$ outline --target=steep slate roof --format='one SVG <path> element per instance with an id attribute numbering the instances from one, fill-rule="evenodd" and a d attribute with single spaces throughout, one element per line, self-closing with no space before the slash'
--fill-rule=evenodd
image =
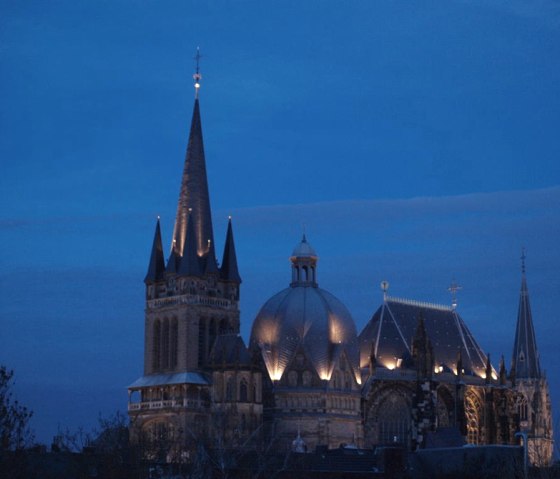
<path id="1" fill-rule="evenodd" d="M 541 378 L 541 370 L 532 318 L 524 264 L 523 264 L 519 306 L 516 331 L 513 352 L 512 367 L 515 371 L 516 378 Z"/>
<path id="2" fill-rule="evenodd" d="M 163 253 L 160 224 L 159 217 L 156 224 L 156 226 L 150 260 L 147 273 L 144 281 L 145 283 L 158 281 L 163 279 L 163 274 L 165 270 L 165 265 Z"/>
<path id="3" fill-rule="evenodd" d="M 214 242 L 209 194 L 204 151 L 199 102 L 198 97 L 195 101 L 183 173 L 173 236 L 173 246 L 177 255 L 182 257 L 186 239 L 189 211 L 192 215 L 198 256 L 204 256 L 209 253 L 209 249 L 213 248 Z M 215 263 L 215 255 L 210 254 L 208 261 Z M 211 264 L 206 266 L 206 270 L 211 272 L 214 268 Z"/>
<path id="4" fill-rule="evenodd" d="M 405 364 L 412 353 L 411 345 L 418 323 L 418 318 L 422 314 L 425 328 L 432 345 L 435 363 L 436 367 L 443 366 L 444 370 L 455 370 L 459 351 L 461 353 L 465 374 L 474 374 L 484 378 L 486 367 L 486 357 L 462 319 L 453 308 L 426 303 L 387 297 L 382 306 L 378 309 L 359 335 L 360 353 L 360 366 L 365 368 L 368 364 L 373 343 L 377 364 L 392 369 L 400 358 Z"/>
<path id="5" fill-rule="evenodd" d="M 225 243 L 222 263 L 220 271 L 222 279 L 233 282 L 240 283 L 242 282 L 238 269 L 232 226 L 231 217 L 228 222 L 228 226 Z"/>

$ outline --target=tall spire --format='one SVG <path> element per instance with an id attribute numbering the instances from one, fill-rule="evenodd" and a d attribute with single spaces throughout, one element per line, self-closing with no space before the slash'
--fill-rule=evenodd
<path id="1" fill-rule="evenodd" d="M 165 265 L 163 253 L 160 224 L 159 215 L 158 217 L 154 237 L 148 270 L 145 279 L 145 283 L 154 282 L 163 279 L 163 274 L 165 270 Z"/>
<path id="2" fill-rule="evenodd" d="M 202 257 L 206 256 L 214 243 L 209 193 L 208 186 L 198 95 L 201 77 L 199 72 L 198 61 L 200 56 L 197 52 L 197 72 L 194 76 L 196 96 L 194 106 L 190 132 L 183 173 L 173 236 L 173 248 L 177 256 L 182 256 L 185 243 L 189 211 L 192 211 L 193 224 L 198 255 Z M 207 261 L 215 263 L 215 258 L 211 257 Z"/>
<path id="3" fill-rule="evenodd" d="M 223 280 L 239 283 L 242 281 L 238 271 L 237 261 L 232 226 L 231 215 L 229 218 L 225 244 L 221 268 L 220 271 Z"/>
<path id="4" fill-rule="evenodd" d="M 525 249 L 523 249 L 521 258 L 522 264 L 522 279 L 516 331 L 513 352 L 512 367 L 515 371 L 516 378 L 541 378 L 541 371 L 530 305 L 525 270 Z"/>

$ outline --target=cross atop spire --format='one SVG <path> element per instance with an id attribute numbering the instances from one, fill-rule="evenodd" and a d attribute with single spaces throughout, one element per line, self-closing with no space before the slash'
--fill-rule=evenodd
<path id="1" fill-rule="evenodd" d="M 200 53 L 200 47 L 197 47 L 197 51 L 195 56 L 194 58 L 196 61 L 196 70 L 194 74 L 193 75 L 195 91 L 195 98 L 198 99 L 198 95 L 200 86 L 200 81 L 202 78 L 202 76 L 199 69 L 201 56 Z"/>
<path id="2" fill-rule="evenodd" d="M 462 286 L 461 286 L 456 282 L 454 277 L 448 289 L 448 290 L 451 294 L 452 298 L 452 309 L 456 309 L 457 305 L 457 292 L 462 289 Z"/>

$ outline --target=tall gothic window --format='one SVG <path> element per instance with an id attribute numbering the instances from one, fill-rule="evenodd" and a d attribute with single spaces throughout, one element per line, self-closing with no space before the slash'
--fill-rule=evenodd
<path id="1" fill-rule="evenodd" d="M 303 372 L 302 376 L 303 382 L 303 386 L 306 387 L 311 387 L 312 383 L 312 373 L 309 371 L 307 370 Z"/>
<path id="2" fill-rule="evenodd" d="M 169 369 L 169 321 L 167 318 L 163 320 L 161 336 L 161 369 Z"/>
<path id="3" fill-rule="evenodd" d="M 290 371 L 288 374 L 288 383 L 290 387 L 295 387 L 297 386 L 298 374 L 296 371 Z"/>
<path id="4" fill-rule="evenodd" d="M 170 344 L 170 367 L 174 369 L 177 365 L 178 356 L 177 352 L 178 346 L 178 323 L 176 318 L 172 318 L 170 326 L 170 334 L 169 338 Z"/>
<path id="5" fill-rule="evenodd" d="M 467 424 L 467 442 L 470 444 L 479 444 L 481 440 L 480 433 L 481 413 L 482 409 L 479 399 L 473 394 L 468 394 L 465 399 L 465 413 Z"/>
<path id="6" fill-rule="evenodd" d="M 345 375 L 345 389 L 350 390 L 352 387 L 352 381 L 351 376 L 349 372 L 346 372 Z"/>
<path id="7" fill-rule="evenodd" d="M 243 378 L 240 383 L 239 394 L 239 401 L 242 402 L 248 402 L 248 387 L 247 382 L 245 378 Z"/>
<path id="8" fill-rule="evenodd" d="M 449 427 L 452 423 L 452 419 L 451 412 L 453 409 L 453 400 L 449 393 L 446 389 L 442 388 L 437 391 L 436 415 L 437 419 L 437 428 Z"/>
<path id="9" fill-rule="evenodd" d="M 377 412 L 379 431 L 379 435 L 378 440 L 380 444 L 389 444 L 393 443 L 408 444 L 410 432 L 410 419 L 411 413 L 406 398 L 395 392 L 391 394 L 381 403 Z"/>
<path id="10" fill-rule="evenodd" d="M 227 381 L 226 390 L 226 401 L 230 402 L 234 401 L 235 397 L 235 386 L 234 379 L 233 377 L 229 377 Z"/>
<path id="11" fill-rule="evenodd" d="M 161 324 L 159 320 L 155 320 L 153 325 L 152 350 L 152 368 L 157 371 L 160 367 L 160 354 L 161 332 Z"/>
<path id="12" fill-rule="evenodd" d="M 205 339 L 207 322 L 206 318 L 200 318 L 199 322 L 198 339 L 198 362 L 199 366 L 203 365 L 206 358 L 206 344 Z"/>
<path id="13" fill-rule="evenodd" d="M 527 421 L 528 419 L 528 403 L 527 399 L 524 395 L 521 400 L 518 403 L 518 408 L 519 420 L 522 421 Z"/>

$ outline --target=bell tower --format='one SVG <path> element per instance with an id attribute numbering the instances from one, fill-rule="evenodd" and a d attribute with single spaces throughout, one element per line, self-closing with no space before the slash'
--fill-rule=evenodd
<path id="1" fill-rule="evenodd" d="M 195 99 L 169 256 L 166 263 L 164 258 L 161 227 L 158 217 L 146 278 L 144 367 L 143 376 L 129 386 L 129 413 L 131 420 L 133 438 L 143 433 L 155 441 L 165 437 L 171 441 L 169 447 L 158 446 L 161 450 L 176 447 L 185 448 L 187 442 L 208 437 L 210 424 L 215 409 L 213 375 L 216 361 L 215 344 L 234 343 L 242 356 L 245 347 L 240 337 L 239 287 L 242 281 L 238 270 L 232 223 L 229 219 L 221 268 L 216 257 L 201 121 L 199 94 L 202 76 L 199 71 L 200 54 L 196 53 L 197 68 L 194 75 Z"/>

